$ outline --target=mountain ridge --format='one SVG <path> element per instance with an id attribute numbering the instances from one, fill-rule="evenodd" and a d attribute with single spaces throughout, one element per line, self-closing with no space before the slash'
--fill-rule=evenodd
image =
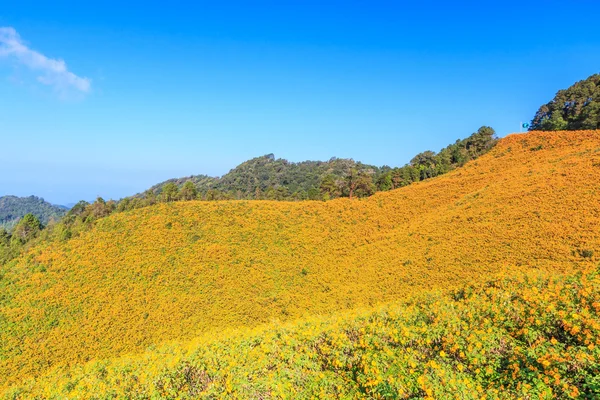
<path id="1" fill-rule="evenodd" d="M 64 215 L 68 210 L 67 206 L 55 205 L 45 201 L 43 198 L 35 196 L 20 197 L 11 195 L 0 196 L 0 227 L 11 228 L 25 215 L 30 213 L 34 215 L 45 225 L 53 218 L 58 219 Z"/>

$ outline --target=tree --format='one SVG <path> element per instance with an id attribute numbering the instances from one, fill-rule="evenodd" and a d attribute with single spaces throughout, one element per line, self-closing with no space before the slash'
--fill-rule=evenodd
<path id="1" fill-rule="evenodd" d="M 307 196 L 308 194 L 308 199 L 312 200 L 316 200 L 323 199 L 323 197 L 320 192 L 316 187 L 311 187 L 308 191 Z"/>
<path id="2" fill-rule="evenodd" d="M 94 203 L 88 206 L 89 215 L 95 219 L 102 218 L 107 216 L 111 214 L 115 205 L 113 201 L 106 202 L 102 197 L 98 197 Z"/>
<path id="3" fill-rule="evenodd" d="M 189 181 L 186 181 L 183 186 L 179 194 L 179 198 L 182 200 L 187 200 L 185 201 L 193 200 L 197 198 L 198 192 L 196 187 L 193 182 Z"/>
<path id="4" fill-rule="evenodd" d="M 388 191 L 394 188 L 393 182 L 392 179 L 392 174 L 393 173 L 389 172 L 388 173 L 381 175 L 377 180 L 377 189 L 380 191 Z"/>
<path id="5" fill-rule="evenodd" d="M 339 186 L 336 182 L 335 176 L 331 174 L 327 174 L 321 181 L 319 187 L 320 192 L 323 199 L 330 199 L 339 197 L 341 194 Z"/>
<path id="6" fill-rule="evenodd" d="M 42 225 L 40 221 L 37 217 L 30 213 L 27 214 L 18 222 L 13 231 L 12 240 L 16 240 L 21 243 L 25 243 L 34 238 L 39 233 L 42 228 Z"/>
<path id="7" fill-rule="evenodd" d="M 348 196 L 351 199 L 356 196 L 359 197 L 364 197 L 372 195 L 376 190 L 372 177 L 363 171 L 360 171 L 355 168 L 351 168 L 348 173 L 345 180 L 346 182 L 346 188 Z"/>
<path id="8" fill-rule="evenodd" d="M 179 190 L 176 184 L 172 182 L 169 182 L 163 186 L 161 194 L 161 201 L 164 202 L 170 202 L 178 200 L 179 194 Z"/>
<path id="9" fill-rule="evenodd" d="M 354 190 L 355 190 L 358 183 L 358 171 L 354 168 L 352 168 L 348 173 L 345 180 L 346 181 L 348 193 L 348 197 L 351 199 L 353 198 Z"/>
<path id="10" fill-rule="evenodd" d="M 492 148 L 496 144 L 497 140 L 495 136 L 495 130 L 488 126 L 482 126 L 474 133 L 465 140 L 465 147 L 468 152 L 472 158 L 475 158 L 486 152 Z"/>
<path id="11" fill-rule="evenodd" d="M 421 167 L 431 168 L 435 167 L 436 163 L 436 154 L 432 151 L 429 150 L 418 154 L 410 160 L 410 165 L 417 167 Z"/>
<path id="12" fill-rule="evenodd" d="M 541 106 L 536 113 L 530 124 L 530 130 L 569 130 L 592 129 L 600 129 L 600 74 L 595 74 L 582 81 L 577 82 L 565 90 L 559 90 L 551 101 Z"/>
<path id="13" fill-rule="evenodd" d="M 566 122 L 560 112 L 554 112 L 550 114 L 549 113 L 549 117 L 543 119 L 540 124 L 540 130 L 551 131 L 566 130 L 568 125 L 567 120 Z"/>
<path id="14" fill-rule="evenodd" d="M 87 207 L 91 204 L 86 201 L 82 200 L 81 200 L 71 208 L 67 214 L 67 216 L 71 217 L 75 217 L 80 216 L 86 213 Z"/>
<path id="15" fill-rule="evenodd" d="M 11 236 L 10 234 L 5 228 L 1 227 L 0 228 L 0 246 L 5 245 L 3 246 L 7 246 L 9 244 Z"/>
<path id="16" fill-rule="evenodd" d="M 372 195 L 378 190 L 373 182 L 373 178 L 365 172 L 359 172 L 357 183 L 355 189 L 355 193 L 356 197 L 367 197 Z"/>

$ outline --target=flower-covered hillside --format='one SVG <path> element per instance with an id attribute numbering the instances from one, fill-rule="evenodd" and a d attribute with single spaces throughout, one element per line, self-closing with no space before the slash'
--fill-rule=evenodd
<path id="1" fill-rule="evenodd" d="M 446 294 L 431 293 L 370 310 L 348 312 L 324 318 L 313 317 L 291 324 L 271 324 L 251 330 L 247 328 L 218 339 L 206 335 L 190 343 L 164 346 L 137 356 L 91 362 L 83 366 L 58 368 L 39 380 L 32 380 L 4 394 L 9 398 L 62 399 L 66 398 L 207 399 L 458 399 L 591 399 L 600 397 L 600 303 L 596 295 L 600 290 L 600 269 L 563 276 L 557 273 L 513 273 L 511 277 L 500 277 Z"/>
<path id="2" fill-rule="evenodd" d="M 600 131 L 535 133 L 505 137 L 490 153 L 446 175 L 366 199 L 287 203 L 262 201 L 191 202 L 164 204 L 102 218 L 92 230 L 66 242 L 42 244 L 0 270 L 0 387 L 58 366 L 142 351 L 149 346 L 172 340 L 187 340 L 209 331 L 217 333 L 227 327 L 255 326 L 276 319 L 285 320 L 393 301 L 427 289 L 446 288 L 484 279 L 508 266 L 564 272 L 597 263 L 600 243 Z"/>

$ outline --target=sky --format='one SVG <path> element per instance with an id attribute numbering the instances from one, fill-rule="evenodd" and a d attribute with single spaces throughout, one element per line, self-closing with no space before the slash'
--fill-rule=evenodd
<path id="1" fill-rule="evenodd" d="M 552 99 L 557 91 L 600 71 L 600 36 L 596 32 L 600 1 L 491 2 L 388 2 L 374 1 L 222 2 L 10 1 L 0 0 L 0 195 L 37 195 L 59 205 L 100 197 L 117 199 L 140 192 L 163 180 L 195 174 L 222 175 L 245 160 L 270 153 L 290 161 L 325 160 L 335 156 L 377 165 L 402 166 L 420 151 L 440 149 L 488 124 L 501 136 L 520 131 L 520 123 L 530 121 L 538 107 Z"/>

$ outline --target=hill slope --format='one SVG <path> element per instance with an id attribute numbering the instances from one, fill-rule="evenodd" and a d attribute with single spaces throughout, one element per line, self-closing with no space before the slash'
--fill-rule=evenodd
<path id="1" fill-rule="evenodd" d="M 6 398 L 62 399 L 67 398 L 125 398 L 148 399 L 236 398 L 331 399 L 348 398 L 477 400 L 482 399 L 509 399 L 598 398 L 600 394 L 600 305 L 596 295 L 600 290 L 600 268 L 583 274 L 523 273 L 514 270 L 510 277 L 501 277 L 445 294 L 431 293 L 373 309 L 343 313 L 325 318 L 313 316 L 291 324 L 270 324 L 251 330 L 245 329 L 217 337 L 206 335 L 191 342 L 166 345 L 139 355 L 92 362 L 72 368 L 59 367 L 40 380 L 31 380 L 7 393 Z"/>
<path id="2" fill-rule="evenodd" d="M 600 237 L 598 229 L 600 211 L 600 131 L 536 133 L 503 138 L 490 153 L 447 175 L 361 200 L 340 199 L 328 202 L 253 202 L 249 201 L 168 203 L 102 218 L 93 230 L 67 242 L 42 245 L 0 270 L 0 370 L 5 371 L 0 383 L 5 385 L 65 363 L 74 364 L 141 350 L 164 341 L 189 339 L 206 332 L 228 327 L 257 325 L 275 319 L 288 319 L 392 301 L 426 289 L 445 288 L 486 277 L 508 266 L 564 271 L 588 266 L 597 259 Z"/>
<path id="3" fill-rule="evenodd" d="M 0 199 L 0 227 L 11 228 L 17 223 L 20 218 L 29 213 L 35 215 L 44 225 L 52 218 L 58 219 L 66 213 L 67 209 L 61 206 L 57 206 L 47 202 L 43 199 L 35 196 L 24 197 L 10 196 L 2 196 Z"/>

